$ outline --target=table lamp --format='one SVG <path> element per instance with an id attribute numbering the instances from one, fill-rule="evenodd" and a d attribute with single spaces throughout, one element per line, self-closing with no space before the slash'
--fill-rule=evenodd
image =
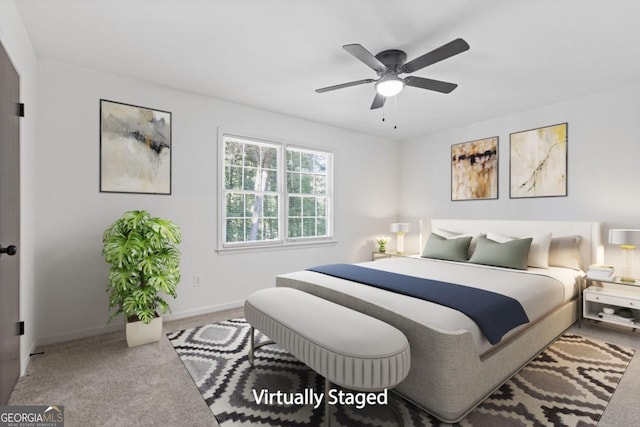
<path id="1" fill-rule="evenodd" d="M 622 276 L 618 280 L 625 282 L 635 282 L 635 280 L 632 276 L 632 268 L 633 252 L 636 248 L 636 245 L 640 244 L 640 230 L 636 229 L 609 229 L 609 243 L 613 245 L 619 245 L 625 254 L 625 265 Z"/>
<path id="2" fill-rule="evenodd" d="M 397 239 L 396 252 L 400 254 L 404 253 L 404 234 L 410 231 L 410 223 L 391 223 L 390 228 L 390 232 L 397 234 Z"/>

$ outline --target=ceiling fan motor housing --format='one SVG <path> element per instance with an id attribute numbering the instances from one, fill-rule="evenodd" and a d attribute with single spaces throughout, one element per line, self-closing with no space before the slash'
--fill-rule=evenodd
<path id="1" fill-rule="evenodd" d="M 378 71 L 378 74 L 381 76 L 388 73 L 393 73 L 391 74 L 396 75 L 402 72 L 402 66 L 406 61 L 407 55 L 404 51 L 400 50 L 393 49 L 391 50 L 386 50 L 379 53 L 375 57 L 387 67 L 387 71 Z"/>

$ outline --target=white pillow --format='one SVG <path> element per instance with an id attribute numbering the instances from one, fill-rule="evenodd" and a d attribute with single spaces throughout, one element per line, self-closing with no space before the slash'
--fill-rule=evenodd
<path id="1" fill-rule="evenodd" d="M 530 236 L 533 238 L 528 257 L 528 267 L 549 268 L 549 251 L 552 235 L 551 233 L 534 236 Z M 485 235 L 489 239 L 501 243 L 521 238 L 522 237 L 514 237 L 502 235 L 498 233 L 489 232 Z"/>
<path id="2" fill-rule="evenodd" d="M 437 234 L 442 237 L 447 239 L 452 238 L 457 238 L 471 236 L 458 232 L 456 232 L 438 228 L 437 228 L 432 231 L 435 234 Z"/>
<path id="3" fill-rule="evenodd" d="M 471 243 L 470 243 L 468 251 L 468 258 L 471 258 L 475 250 L 477 243 L 478 237 L 485 237 L 485 234 L 473 234 L 456 232 L 438 228 L 435 228 L 432 232 L 446 239 L 452 239 L 466 237 L 472 237 Z"/>

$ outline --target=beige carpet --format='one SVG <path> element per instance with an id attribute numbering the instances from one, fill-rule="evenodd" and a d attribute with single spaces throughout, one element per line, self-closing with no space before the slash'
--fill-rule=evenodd
<path id="1" fill-rule="evenodd" d="M 39 348 L 45 354 L 33 356 L 26 375 L 20 379 L 10 400 L 10 405 L 65 405 L 66 427 L 116 426 L 218 426 L 215 419 L 169 341 L 165 337 L 161 342 L 132 349 L 127 348 L 123 331 Z M 640 391 L 640 352 L 637 352 L 600 420 L 599 427 L 634 426 L 640 418 L 640 406 L 637 402 Z M 640 334 L 582 323 L 582 328 L 572 327 L 571 332 L 640 350 Z M 239 309 L 165 323 L 165 332 L 177 331 L 244 315 Z"/>
<path id="2" fill-rule="evenodd" d="M 45 354 L 33 356 L 26 375 L 20 379 L 9 401 L 9 405 L 63 405 L 65 409 L 65 427 L 122 426 L 218 426 L 217 422 L 202 399 L 192 380 L 164 334 L 160 342 L 128 349 L 123 331 L 43 347 L 36 350 Z M 214 322 L 244 314 L 242 308 L 175 322 L 167 322 L 164 327 L 164 333 L 209 322 Z"/>

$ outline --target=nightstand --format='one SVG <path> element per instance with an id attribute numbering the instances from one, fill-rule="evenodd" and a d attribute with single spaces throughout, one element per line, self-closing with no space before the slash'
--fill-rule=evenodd
<path id="1" fill-rule="evenodd" d="M 630 282 L 624 282 L 616 279 L 604 280 L 585 277 L 586 287 L 582 294 L 582 301 L 583 307 L 582 314 L 582 318 L 595 320 L 600 322 L 622 326 L 631 327 L 634 332 L 640 325 L 640 281 Z M 635 321 L 628 321 L 625 317 L 619 316 L 620 310 L 624 308 L 627 313 L 630 309 L 631 318 L 635 318 Z M 615 314 L 611 315 L 603 312 L 605 308 L 612 308 Z"/>
<path id="2" fill-rule="evenodd" d="M 372 259 L 373 261 L 386 258 L 397 257 L 414 257 L 419 254 L 415 253 L 413 253 L 407 252 L 399 253 L 394 251 L 387 251 L 383 253 L 379 252 L 372 252 Z"/>

